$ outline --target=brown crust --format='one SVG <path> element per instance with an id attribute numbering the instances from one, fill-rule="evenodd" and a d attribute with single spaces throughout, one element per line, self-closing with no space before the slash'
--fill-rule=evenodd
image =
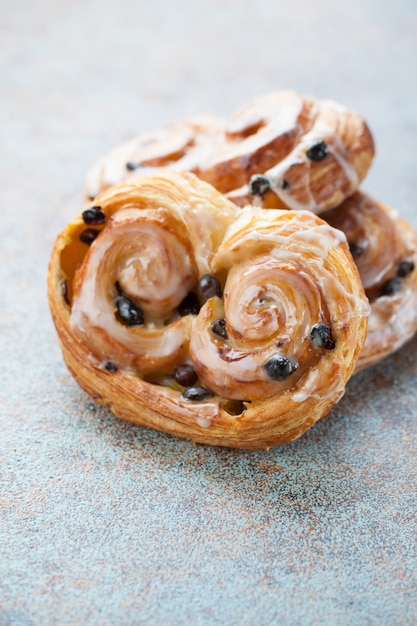
<path id="1" fill-rule="evenodd" d="M 48 298 L 64 358 L 70 371 L 81 386 L 95 401 L 109 407 L 114 414 L 129 421 L 202 443 L 243 448 L 261 449 L 294 440 L 324 415 L 342 395 L 364 341 L 367 323 L 363 290 L 355 267 L 344 242 L 320 219 L 309 213 L 277 212 L 248 208 L 237 221 L 235 207 L 211 187 L 189 174 L 168 174 L 163 177 L 150 178 L 113 188 L 97 199 L 107 216 L 128 206 L 147 211 L 154 201 L 173 210 L 187 198 L 193 215 L 207 221 L 207 212 L 217 216 L 211 250 L 219 249 L 225 259 L 230 251 L 235 265 L 239 247 L 236 237 L 247 236 L 259 227 L 260 236 L 269 238 L 261 247 L 261 253 L 270 246 L 270 232 L 275 238 L 281 229 L 294 233 L 294 253 L 307 268 L 314 263 L 329 277 L 329 310 L 342 310 L 352 298 L 364 307 L 362 313 L 347 316 L 337 327 L 337 347 L 313 362 L 320 382 L 308 382 L 309 372 L 304 372 L 302 380 L 295 385 L 277 385 L 277 394 L 246 404 L 246 410 L 236 416 L 227 399 L 218 397 L 200 403 L 184 400 L 176 389 L 148 382 L 130 367 L 117 366 L 117 371 L 108 371 L 105 366 L 107 356 L 90 344 L 89 336 L 74 325 L 72 310 L 77 299 L 77 286 L 74 293 L 73 283 L 76 272 L 82 277 L 85 272 L 75 269 L 79 263 L 84 263 L 87 256 L 78 242 L 82 221 L 79 217 L 61 233 L 52 252 L 48 278 Z M 318 234 L 312 247 L 304 248 L 303 237 L 311 237 L 312 230 Z M 62 281 L 68 283 L 71 305 L 62 295 Z M 100 248 L 100 235 L 91 247 Z M 227 272 L 227 259 L 220 273 Z M 220 231 L 235 223 L 227 229 L 228 237 Z M 214 269 L 216 263 L 214 258 L 209 261 Z M 209 259 L 212 252 L 206 250 Z M 296 241 L 300 235 L 301 245 Z"/>

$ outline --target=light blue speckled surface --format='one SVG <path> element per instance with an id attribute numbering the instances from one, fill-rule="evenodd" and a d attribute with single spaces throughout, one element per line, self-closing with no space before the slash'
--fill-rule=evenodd
<path id="1" fill-rule="evenodd" d="M 55 235 L 79 209 L 84 172 L 101 153 L 133 133 L 201 112 L 227 115 L 248 98 L 273 89 L 288 87 L 341 101 L 365 114 L 375 135 L 378 154 L 364 188 L 397 208 L 417 227 L 416 199 L 417 91 L 417 4 L 412 0 L 353 0 L 348 4 L 325 0 L 266 1 L 228 0 L 130 2 L 126 0 L 74 2 L 0 2 L 1 132 L 1 183 L 0 434 L 0 626 L 86 625 L 91 626 L 267 625 L 413 625 L 417 623 L 416 422 L 417 339 L 398 354 L 352 380 L 345 396 L 332 413 L 297 442 L 265 452 L 247 452 L 198 446 L 119 421 L 80 391 L 63 365 L 46 302 L 46 267 Z"/>

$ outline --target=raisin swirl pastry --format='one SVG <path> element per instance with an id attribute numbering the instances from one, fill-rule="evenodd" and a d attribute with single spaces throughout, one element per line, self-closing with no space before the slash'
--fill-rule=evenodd
<path id="1" fill-rule="evenodd" d="M 335 207 L 356 190 L 368 171 L 374 155 L 374 146 L 371 134 L 362 117 L 331 100 L 321 100 L 303 96 L 293 91 L 282 91 L 263 95 L 246 104 L 228 120 L 222 121 L 213 118 L 173 124 L 163 129 L 138 138 L 121 146 L 100 160 L 87 175 L 86 196 L 91 199 L 106 186 L 140 174 L 150 174 L 150 167 L 168 167 L 180 170 L 190 170 L 225 194 L 235 203 L 242 207 L 251 202 L 266 208 L 308 209 L 316 213 Z"/>
<path id="2" fill-rule="evenodd" d="M 412 337 L 417 330 L 417 234 L 408 222 L 394 210 L 362 192 L 357 192 L 338 207 L 322 215 L 323 219 L 346 234 L 353 257 L 356 263 L 367 295 L 371 304 L 371 311 L 366 341 L 357 363 L 357 371 L 374 364 L 398 349 Z"/>
<path id="3" fill-rule="evenodd" d="M 368 304 L 343 234 L 310 212 L 268 211 L 251 206 L 241 210 L 210 186 L 191 174 L 169 173 L 153 177 L 145 177 L 110 188 L 95 199 L 95 203 L 61 233 L 52 252 L 48 280 L 50 305 L 66 363 L 77 381 L 97 402 L 105 404 L 119 417 L 198 442 L 242 448 L 265 448 L 295 439 L 330 410 L 343 393 L 364 342 L 367 326 Z"/>
<path id="4" fill-rule="evenodd" d="M 123 143 L 101 158 L 88 172 L 85 189 L 86 201 L 91 201 L 102 191 L 115 184 L 135 177 L 139 174 L 144 175 L 154 174 L 166 168 L 182 171 L 195 171 L 214 142 L 214 137 L 220 133 L 220 121 L 214 117 L 202 116 L 187 120 L 171 123 L 157 130 L 149 132 Z"/>

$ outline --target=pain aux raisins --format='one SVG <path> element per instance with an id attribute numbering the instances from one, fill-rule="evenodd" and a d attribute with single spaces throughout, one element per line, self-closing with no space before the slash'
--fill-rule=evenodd
<path id="1" fill-rule="evenodd" d="M 336 344 L 333 338 L 332 333 L 332 329 L 328 326 L 324 324 L 315 324 L 310 333 L 310 341 L 314 347 L 319 347 L 324 348 L 330 350 L 334 349 Z"/>
<path id="2" fill-rule="evenodd" d="M 297 370 L 299 366 L 297 362 L 287 357 L 281 355 L 277 355 L 268 360 L 263 366 L 266 373 L 268 377 L 272 380 L 282 381 L 287 378 Z"/>
<path id="3" fill-rule="evenodd" d="M 251 195 L 256 196 L 261 196 L 265 194 L 270 189 L 271 185 L 270 180 L 266 176 L 260 175 L 253 175 L 250 180 L 249 185 L 249 191 Z"/>
<path id="4" fill-rule="evenodd" d="M 206 388 L 201 386 L 197 386 L 195 387 L 191 387 L 187 389 L 182 393 L 182 397 L 187 400 L 199 402 L 209 399 L 213 397 L 213 392 Z"/>
<path id="5" fill-rule="evenodd" d="M 82 216 L 84 223 L 91 225 L 99 225 L 105 223 L 105 214 L 100 206 L 94 206 L 83 211 Z"/>
<path id="6" fill-rule="evenodd" d="M 318 141 L 306 150 L 306 155 L 310 160 L 318 162 L 324 160 L 329 153 L 329 149 L 327 145 L 324 141 Z"/>

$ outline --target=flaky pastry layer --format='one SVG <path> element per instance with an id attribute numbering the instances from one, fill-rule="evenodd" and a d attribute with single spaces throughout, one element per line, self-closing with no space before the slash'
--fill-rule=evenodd
<path id="1" fill-rule="evenodd" d="M 94 400 L 109 407 L 118 417 L 202 443 L 243 448 L 266 448 L 295 439 L 324 415 L 341 398 L 365 340 L 369 306 L 343 234 L 310 212 L 267 210 L 251 206 L 240 210 L 212 187 L 191 174 L 165 173 L 159 176 L 141 178 L 107 189 L 59 235 L 51 257 L 48 280 L 49 303 L 65 360 L 73 376 Z"/>

